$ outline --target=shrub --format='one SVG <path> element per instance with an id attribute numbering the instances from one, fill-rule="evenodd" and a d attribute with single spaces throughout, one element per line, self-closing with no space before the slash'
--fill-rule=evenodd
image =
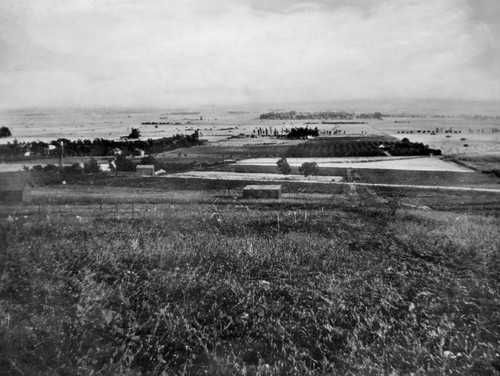
<path id="1" fill-rule="evenodd" d="M 299 167 L 299 172 L 303 174 L 304 174 L 305 177 L 307 177 L 311 175 L 315 175 L 318 173 L 319 169 L 319 167 L 317 163 L 315 162 L 304 162 L 300 168 Z"/>
<path id="2" fill-rule="evenodd" d="M 83 173 L 83 168 L 77 163 L 74 164 L 70 166 L 65 166 L 62 171 L 63 172 L 67 174 L 79 174 Z"/>
<path id="3" fill-rule="evenodd" d="M 45 166 L 44 165 L 43 170 L 47 172 L 52 171 L 57 171 L 59 168 L 55 165 L 53 164 L 49 164 Z"/>
<path id="4" fill-rule="evenodd" d="M 99 166 L 97 161 L 95 158 L 91 158 L 89 162 L 90 163 L 85 163 L 84 168 L 84 172 L 89 173 L 94 173 L 99 172 Z"/>
<path id="5" fill-rule="evenodd" d="M 283 157 L 277 161 L 277 165 L 278 169 L 283 175 L 287 175 L 291 173 L 291 168 L 288 162 L 287 161 L 286 157 Z"/>

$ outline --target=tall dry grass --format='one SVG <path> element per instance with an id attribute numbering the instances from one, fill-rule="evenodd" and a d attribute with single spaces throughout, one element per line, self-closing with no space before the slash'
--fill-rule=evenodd
<path id="1" fill-rule="evenodd" d="M 0 292 L 0 367 L 6 375 L 29 374 L 134 375 L 138 374 L 307 375 L 331 374 L 346 375 L 371 374 L 499 374 L 500 302 L 498 266 L 499 254 L 499 218 L 374 207 L 367 203 L 359 208 L 315 210 L 293 207 L 193 204 L 181 204 L 165 212 L 139 208 L 134 217 L 100 212 L 97 205 L 78 218 L 58 210 L 48 217 L 35 211 L 10 224 Z"/>

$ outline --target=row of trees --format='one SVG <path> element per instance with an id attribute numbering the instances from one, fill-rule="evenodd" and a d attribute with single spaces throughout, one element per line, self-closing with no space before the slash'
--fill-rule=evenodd
<path id="1" fill-rule="evenodd" d="M 295 128 L 291 128 L 287 135 L 288 140 L 289 139 L 304 139 L 310 137 L 318 137 L 319 135 L 319 131 L 317 127 L 313 129 L 306 127 L 293 127 Z"/>
<path id="2" fill-rule="evenodd" d="M 260 117 L 261 120 L 310 120 L 333 119 L 342 120 L 365 119 L 381 119 L 385 115 L 379 112 L 367 113 L 358 113 L 342 111 L 334 111 L 312 112 L 302 112 L 291 111 L 287 112 L 270 112 L 261 114 Z"/>
<path id="3" fill-rule="evenodd" d="M 152 154 L 180 148 L 190 147 L 202 144 L 199 138 L 199 132 L 197 131 L 190 135 L 177 134 L 173 137 L 156 139 L 141 140 L 133 138 L 141 136 L 132 130 L 131 135 L 133 140 L 118 141 L 99 138 L 92 140 L 79 140 L 75 141 L 63 138 L 48 143 L 42 142 L 38 142 L 20 143 L 16 141 L 4 145 L 0 145 L 0 160 L 27 159 L 23 158 L 28 152 L 31 158 L 50 157 L 58 156 L 62 153 L 66 156 L 101 156 L 121 154 L 124 155 L 133 155 L 135 151 L 142 150 L 146 154 Z"/>
<path id="4" fill-rule="evenodd" d="M 155 171 L 162 170 L 169 170 L 169 165 L 162 162 L 152 156 L 143 157 L 139 162 L 133 162 L 130 158 L 120 155 L 115 158 L 110 160 L 110 171 L 131 172 L 135 172 L 137 165 L 155 165 Z M 94 158 L 90 158 L 90 160 L 82 165 L 78 163 L 72 164 L 74 165 L 60 167 L 53 164 L 49 164 L 44 166 L 38 165 L 33 166 L 32 170 L 38 172 L 51 172 L 68 174 L 72 174 L 95 173 L 100 172 L 100 169 L 98 160 Z M 189 167 L 185 163 L 184 166 Z M 176 166 L 177 170 L 180 167 Z"/>

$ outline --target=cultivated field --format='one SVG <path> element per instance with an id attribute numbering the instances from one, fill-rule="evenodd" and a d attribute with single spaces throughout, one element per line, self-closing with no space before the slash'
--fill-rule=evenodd
<path id="1" fill-rule="evenodd" d="M 402 158 L 395 157 L 377 158 L 314 158 L 286 158 L 291 167 L 299 167 L 305 162 L 315 161 L 320 167 L 329 168 L 351 168 L 397 170 L 432 171 L 472 172 L 472 170 L 453 163 L 444 161 L 438 158 L 428 157 L 410 158 L 412 157 Z M 276 158 L 260 158 L 258 159 L 249 159 L 238 161 L 236 165 L 243 166 L 276 166 Z"/>

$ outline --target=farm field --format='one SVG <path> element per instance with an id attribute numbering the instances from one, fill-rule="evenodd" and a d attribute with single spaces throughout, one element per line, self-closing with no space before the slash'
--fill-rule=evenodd
<path id="1" fill-rule="evenodd" d="M 315 161 L 320 167 L 331 168 L 352 168 L 375 169 L 398 170 L 431 171 L 472 172 L 471 170 L 453 163 L 444 161 L 442 159 L 430 157 L 409 158 L 375 158 L 375 160 L 367 158 L 311 158 L 286 158 L 291 167 L 297 167 L 306 162 Z M 236 165 L 246 166 L 250 165 L 263 166 L 269 166 L 276 165 L 276 159 L 270 158 L 260 158 L 258 159 L 249 159 L 238 161 Z"/>
<path id="2" fill-rule="evenodd" d="M 330 195 L 295 193 L 280 200 L 236 200 L 223 197 L 223 190 L 205 191 L 160 190 L 147 188 L 73 186 L 60 188 L 50 186 L 36 192 L 33 205 L 1 205 L 2 217 L 12 218 L 1 225 L 6 246 L 2 254 L 0 294 L 0 365 L 6 375 L 42 373 L 47 374 L 95 373 L 112 375 L 135 374 L 308 375 L 409 374 L 500 374 L 498 351 L 500 298 L 499 211 L 488 211 L 488 202 L 496 202 L 496 195 L 399 191 L 388 188 Z M 471 204 L 484 204 L 471 212 Z"/>

